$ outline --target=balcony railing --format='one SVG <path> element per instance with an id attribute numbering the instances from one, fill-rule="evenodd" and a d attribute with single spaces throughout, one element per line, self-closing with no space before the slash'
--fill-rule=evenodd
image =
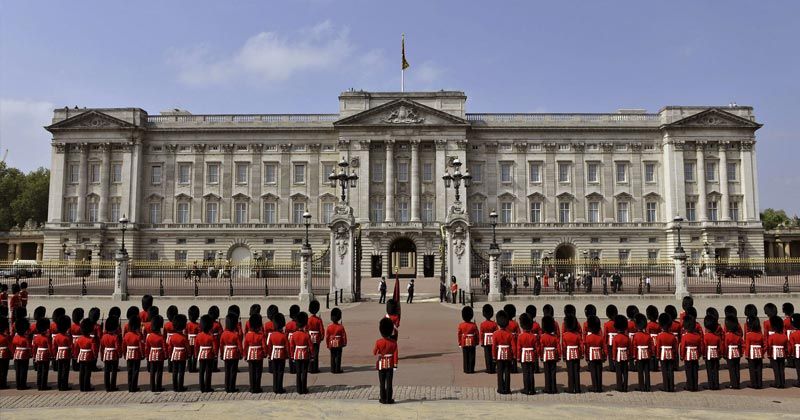
<path id="1" fill-rule="evenodd" d="M 629 114 L 607 113 L 471 113 L 467 113 L 466 119 L 473 122 L 496 123 L 526 123 L 538 125 L 545 123 L 563 124 L 572 123 L 611 124 L 628 123 L 632 122 L 639 123 L 648 123 L 648 125 L 660 122 L 660 114 Z"/>
<path id="2" fill-rule="evenodd" d="M 627 223 L 607 222 L 594 223 L 582 222 L 563 223 L 553 222 L 529 223 L 531 222 L 515 222 L 513 223 L 498 223 L 496 228 L 501 229 L 532 228 L 621 228 L 662 228 L 666 226 L 666 223 L 656 222 L 631 222 Z M 478 228 L 491 228 L 491 224 L 487 223 L 473 223 L 472 226 Z"/>
<path id="3" fill-rule="evenodd" d="M 189 223 L 185 224 L 177 223 L 164 223 L 160 224 L 135 224 L 140 229 L 229 229 L 234 229 L 238 230 L 245 229 L 304 229 L 304 224 L 300 223 L 277 223 L 273 224 L 257 223 Z M 308 225 L 312 229 L 319 229 L 328 228 L 327 224 L 317 223 Z"/>
<path id="4" fill-rule="evenodd" d="M 212 115 L 154 115 L 146 117 L 148 125 L 153 125 L 171 123 L 328 123 L 333 122 L 339 119 L 339 114 L 242 114 L 238 115 L 230 114 L 216 114 Z"/>

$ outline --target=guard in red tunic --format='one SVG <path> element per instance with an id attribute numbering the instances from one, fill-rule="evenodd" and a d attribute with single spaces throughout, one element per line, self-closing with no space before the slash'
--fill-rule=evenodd
<path id="1" fill-rule="evenodd" d="M 163 334 L 165 338 L 165 342 L 167 346 L 169 346 L 171 337 L 175 332 L 174 326 L 173 322 L 175 317 L 178 313 L 178 308 L 174 305 L 170 305 L 167 309 L 166 314 L 167 320 L 164 324 L 163 330 Z M 173 369 L 171 358 L 169 357 L 169 353 L 167 353 L 167 369 L 169 373 L 172 373 Z"/>
<path id="2" fill-rule="evenodd" d="M 85 313 L 83 308 L 78 307 L 73 310 L 72 315 L 72 323 L 69 331 L 72 341 L 72 348 L 76 340 L 82 335 L 81 330 L 81 323 L 84 318 Z M 78 371 L 78 354 L 72 351 L 72 371 Z"/>
<path id="3" fill-rule="evenodd" d="M 308 323 L 307 330 L 311 340 L 313 353 L 309 368 L 309 373 L 319 373 L 319 355 L 321 343 L 323 343 L 325 338 L 325 328 L 324 323 L 321 318 L 317 315 L 320 309 L 320 305 L 319 301 L 315 300 L 310 302 L 309 307 L 309 311 L 310 315 L 308 319 Z"/>
<path id="4" fill-rule="evenodd" d="M 198 361 L 199 365 L 199 375 L 200 389 L 202 393 L 212 392 L 214 391 L 211 385 L 212 379 L 213 367 L 219 347 L 217 342 L 212 334 L 213 323 L 215 322 L 211 315 L 205 315 L 200 318 L 200 327 L 201 331 L 195 339 L 195 357 Z"/>
<path id="5" fill-rule="evenodd" d="M 294 362 L 296 370 L 296 389 L 299 394 L 306 394 L 309 392 L 307 383 L 307 379 L 310 359 L 311 359 L 312 345 L 309 334 L 306 331 L 308 320 L 308 314 L 304 312 L 300 312 L 297 316 L 296 323 L 297 331 L 294 332 L 289 340 L 290 356 Z"/>
<path id="6" fill-rule="evenodd" d="M 785 369 L 786 359 L 789 353 L 789 338 L 784 334 L 783 329 L 784 326 L 782 320 L 777 316 L 773 316 L 770 321 L 770 325 L 774 334 L 768 336 L 766 340 L 766 346 L 767 354 L 770 359 L 774 375 L 773 387 L 778 388 L 785 388 Z"/>
<path id="7" fill-rule="evenodd" d="M 80 326 L 81 328 L 81 335 L 74 341 L 73 350 L 73 354 L 77 354 L 77 358 L 79 367 L 79 384 L 81 392 L 88 392 L 94 389 L 91 383 L 91 376 L 93 369 L 96 365 L 97 355 L 99 350 L 94 339 L 91 336 L 94 331 L 94 325 L 91 319 L 82 319 Z"/>
<path id="8" fill-rule="evenodd" d="M 692 314 L 687 312 L 684 317 L 683 322 L 683 333 L 680 341 L 679 352 L 681 358 L 684 362 L 686 379 L 686 390 L 693 392 L 698 391 L 698 383 L 699 363 L 700 355 L 704 353 L 703 338 L 700 332 L 696 331 L 696 319 Z"/>
<path id="9" fill-rule="evenodd" d="M 519 316 L 519 321 L 522 331 L 517 338 L 515 353 L 520 363 L 522 373 L 523 385 L 522 393 L 528 395 L 535 395 L 535 390 L 534 369 L 533 362 L 537 359 L 538 337 L 533 331 L 533 320 L 527 312 Z"/>
<path id="10" fill-rule="evenodd" d="M 188 389 L 184 386 L 184 381 L 187 363 L 192 350 L 185 332 L 187 324 L 187 319 L 185 315 L 179 314 L 174 317 L 172 321 L 174 332 L 167 344 L 168 355 L 173 367 L 172 376 L 173 392 L 183 392 Z"/>
<path id="11" fill-rule="evenodd" d="M 669 331 L 673 334 L 679 345 L 681 338 L 683 327 L 682 320 L 678 320 L 678 313 L 676 307 L 672 305 L 666 305 L 664 311 L 672 318 L 672 323 Z M 673 364 L 673 370 L 678 371 L 680 358 L 676 350 L 675 356 L 675 360 Z"/>
<path id="12" fill-rule="evenodd" d="M 248 330 L 243 339 L 243 349 L 248 366 L 250 391 L 252 393 L 262 393 L 261 381 L 263 370 L 263 363 L 266 353 L 266 339 L 262 331 L 262 318 L 259 312 L 251 314 L 249 319 L 246 323 L 245 329 Z"/>
<path id="13" fill-rule="evenodd" d="M 580 377 L 580 362 L 582 355 L 582 339 L 579 325 L 576 317 L 570 314 L 565 317 L 562 338 L 562 346 L 561 351 L 567 366 L 568 382 L 568 393 L 576 394 L 581 392 Z"/>
<path id="14" fill-rule="evenodd" d="M 725 323 L 725 332 L 722 350 L 727 363 L 730 380 L 730 388 L 735 389 L 740 389 L 740 361 L 742 353 L 743 339 L 743 332 L 735 315 L 731 314 L 726 316 Z"/>
<path id="15" fill-rule="evenodd" d="M 496 368 L 498 384 L 497 392 L 500 394 L 511 394 L 510 385 L 511 362 L 515 357 L 515 352 L 516 344 L 514 335 L 508 329 L 509 318 L 505 311 L 502 310 L 496 313 L 496 320 L 499 328 L 492 335 L 492 353 L 493 359 L 496 363 Z"/>
<path id="16" fill-rule="evenodd" d="M 223 360 L 225 369 L 225 392 L 230 393 L 238 392 L 238 388 L 236 388 L 236 381 L 238 370 L 238 365 L 242 355 L 241 343 L 237 331 L 238 317 L 233 313 L 229 313 L 225 319 L 226 324 L 225 331 L 221 334 L 220 341 L 220 358 Z"/>
<path id="17" fill-rule="evenodd" d="M 539 339 L 539 343 L 538 354 L 543 362 L 544 378 L 544 392 L 548 394 L 557 394 L 557 389 L 556 380 L 557 364 L 560 359 L 560 344 L 558 336 L 556 334 L 556 328 L 557 324 L 552 316 L 546 315 L 542 319 L 542 327 L 543 333 Z"/>
<path id="18" fill-rule="evenodd" d="M 326 343 L 331 355 L 331 373 L 336 374 L 343 373 L 342 366 L 342 358 L 343 348 L 347 346 L 347 336 L 346 331 L 341 322 L 342 314 L 341 310 L 337 308 L 332 309 L 330 314 L 331 322 L 327 328 L 326 335 Z"/>
<path id="19" fill-rule="evenodd" d="M 651 356 L 655 353 L 653 341 L 647 331 L 648 322 L 647 317 L 643 314 L 637 313 L 634 317 L 637 330 L 632 339 L 631 349 L 632 349 L 638 376 L 638 391 L 643 392 L 651 392 L 650 364 Z"/>
<path id="20" fill-rule="evenodd" d="M 515 340 L 519 333 L 520 333 L 520 329 L 516 321 L 516 307 L 512 304 L 506 304 L 503 309 L 507 316 L 509 320 L 508 327 L 506 327 L 506 330 L 513 334 Z M 511 373 L 518 373 L 517 357 L 515 357 L 511 362 Z"/>
<path id="21" fill-rule="evenodd" d="M 163 319 L 160 315 L 156 315 L 151 318 L 150 325 L 150 332 L 147 336 L 145 342 L 145 350 L 150 366 L 150 388 L 152 392 L 164 392 L 162 385 L 164 362 L 166 359 L 166 353 L 167 347 L 164 336 L 162 335 Z"/>
<path id="22" fill-rule="evenodd" d="M 136 313 L 129 319 L 126 327 L 128 331 L 123 335 L 122 342 L 123 355 L 126 360 L 128 392 L 139 392 L 138 384 L 141 361 L 144 357 L 144 341 L 140 332 L 141 328 L 141 321 Z"/>
<path id="23" fill-rule="evenodd" d="M 800 387 L 800 313 L 794 313 L 791 318 L 791 323 L 793 330 L 789 338 L 790 351 L 795 363 L 796 377 L 795 387 Z"/>
<path id="24" fill-rule="evenodd" d="M 616 363 L 616 390 L 619 392 L 628 392 L 628 362 L 630 358 L 630 340 L 627 335 L 628 325 L 628 319 L 623 315 L 616 315 L 614 322 L 614 327 L 617 334 L 613 337 L 611 350 L 613 359 Z"/>
<path id="25" fill-rule="evenodd" d="M 200 331 L 200 327 L 199 322 L 200 312 L 198 307 L 192 304 L 187 311 L 188 317 L 185 330 L 188 343 L 188 354 L 189 358 L 187 364 L 187 370 L 190 372 L 197 372 L 198 361 L 195 355 L 195 340 Z"/>
<path id="26" fill-rule="evenodd" d="M 37 389 L 41 391 L 51 389 L 48 385 L 48 376 L 52 351 L 51 341 L 48 333 L 50 324 L 47 318 L 42 317 L 37 320 L 36 325 L 36 333 L 32 340 L 32 353 L 34 360 L 34 364 L 37 375 Z"/>
<path id="27" fill-rule="evenodd" d="M 584 340 L 584 356 L 587 361 L 592 383 L 591 392 L 603 392 L 602 377 L 602 369 L 605 358 L 606 341 L 601 329 L 601 321 L 597 316 L 593 315 L 587 318 L 586 332 L 586 336 Z"/>
<path id="28" fill-rule="evenodd" d="M 20 286 L 15 283 L 11 285 L 11 295 L 8 299 L 8 309 L 11 316 L 11 320 L 14 324 L 16 320 L 15 317 L 16 310 L 18 307 L 22 307 L 22 302 L 20 294 Z"/>
<path id="29" fill-rule="evenodd" d="M 0 317 L 0 389 L 8 389 L 7 376 L 8 376 L 9 364 L 12 357 L 11 345 L 12 337 L 9 336 L 9 320 L 5 317 Z"/>
<path id="30" fill-rule="evenodd" d="M 57 384 L 59 391 L 66 391 L 72 389 L 69 385 L 69 373 L 72 349 L 72 340 L 69 334 L 69 329 L 71 325 L 71 318 L 65 314 L 56 319 L 57 329 L 57 333 L 53 336 L 52 343 L 52 353 L 56 362 Z"/>
<path id="31" fill-rule="evenodd" d="M 141 298 L 142 309 L 139 314 L 139 317 L 143 327 L 146 323 L 150 322 L 149 315 L 149 311 L 153 304 L 153 298 L 150 294 L 146 294 Z"/>
<path id="32" fill-rule="evenodd" d="M 392 334 L 392 337 L 396 342 L 398 339 L 400 323 L 400 315 L 398 305 L 393 298 L 386 301 L 386 312 L 387 312 L 385 317 L 390 319 L 394 326 Z"/>
<path id="33" fill-rule="evenodd" d="M 31 343 L 27 336 L 27 333 L 30 327 L 29 321 L 23 317 L 18 317 L 15 322 L 15 333 L 11 343 L 10 350 L 13 356 L 16 373 L 16 386 L 17 390 L 25 390 L 30 388 L 27 385 L 27 377 L 29 365 L 29 361 L 31 357 Z"/>
<path id="34" fill-rule="evenodd" d="M 285 361 L 288 356 L 288 349 L 289 345 L 286 336 L 283 332 L 285 321 L 284 315 L 278 312 L 274 314 L 272 321 L 274 330 L 267 335 L 267 353 L 269 356 L 273 377 L 273 392 L 276 394 L 282 394 L 286 392 L 283 386 L 283 382 L 285 366 Z"/>
<path id="35" fill-rule="evenodd" d="M 494 315 L 493 307 L 489 304 L 485 304 L 482 309 L 482 313 L 485 320 L 480 325 L 479 331 L 480 343 L 484 350 L 484 355 L 486 372 L 490 374 L 495 374 L 495 365 L 492 356 L 492 335 L 498 328 L 496 323 L 491 319 Z"/>
<path id="36" fill-rule="evenodd" d="M 99 355 L 104 365 L 103 369 L 104 373 L 104 387 L 107 392 L 117 391 L 117 375 L 119 368 L 119 362 L 122 352 L 122 337 L 116 333 L 120 325 L 117 317 L 110 317 L 106 320 L 105 327 L 105 331 L 100 340 L 100 348 Z"/>
<path id="37" fill-rule="evenodd" d="M 532 321 L 532 325 L 531 332 L 536 336 L 537 344 L 538 346 L 538 341 L 542 333 L 541 325 L 536 321 L 537 313 L 537 309 L 535 305 L 527 305 L 525 311 L 528 315 Z M 533 373 L 537 374 L 541 373 L 540 368 L 538 354 L 534 361 L 533 366 Z"/>
<path id="38" fill-rule="evenodd" d="M 764 351 L 766 341 L 761 332 L 761 327 L 757 317 L 749 317 L 747 320 L 747 332 L 744 338 L 744 348 L 745 356 L 748 361 L 748 365 L 750 376 L 750 387 L 756 389 L 761 389 L 763 386 L 762 376 Z"/>
<path id="39" fill-rule="evenodd" d="M 300 313 L 300 309 L 299 305 L 291 305 L 289 309 L 289 320 L 286 324 L 284 330 L 288 341 L 291 342 L 292 335 L 298 330 L 296 320 L 298 314 Z M 289 374 L 296 374 L 296 367 L 294 359 L 289 354 Z"/>
<path id="40" fill-rule="evenodd" d="M 784 333 L 789 339 L 794 331 L 794 329 L 791 322 L 791 318 L 794 313 L 794 305 L 789 302 L 785 302 L 782 306 L 782 311 L 784 315 L 783 321 L 784 327 Z M 791 368 L 795 368 L 795 360 L 791 353 L 792 348 L 787 356 L 786 363 L 786 367 Z"/>
<path id="41" fill-rule="evenodd" d="M 615 305 L 611 304 L 606 307 L 606 315 L 607 319 L 604 325 L 603 330 L 606 346 L 606 352 L 609 363 L 608 372 L 615 372 L 616 366 L 612 352 L 612 348 L 613 340 L 617 333 L 614 327 L 614 321 L 619 312 Z"/>
<path id="42" fill-rule="evenodd" d="M 720 358 L 722 354 L 723 345 L 723 341 L 718 334 L 719 326 L 717 318 L 712 315 L 707 315 L 704 320 L 705 333 L 703 338 L 705 350 L 703 354 L 705 359 L 706 371 L 710 390 L 720 390 L 719 380 Z"/>
<path id="43" fill-rule="evenodd" d="M 648 320 L 645 331 L 650 336 L 653 352 L 651 353 L 650 364 L 650 372 L 659 372 L 658 357 L 657 351 L 655 351 L 655 341 L 658 334 L 660 333 L 661 329 L 658 323 L 659 312 L 656 306 L 652 305 L 648 305 L 645 311 L 646 316 Z"/>
<path id="44" fill-rule="evenodd" d="M 20 302 L 22 307 L 27 307 L 28 301 L 29 300 L 28 283 L 24 281 L 20 283 L 20 290 L 19 294 L 20 298 Z"/>
<path id="45" fill-rule="evenodd" d="M 394 371 L 398 364 L 398 351 L 397 342 L 391 337 L 395 327 L 391 319 L 387 318 L 382 318 L 379 323 L 379 330 L 382 337 L 376 341 L 373 349 L 373 353 L 377 358 L 376 366 L 378 373 L 380 392 L 380 404 L 394 404 L 392 385 Z"/>
<path id="46" fill-rule="evenodd" d="M 463 372 L 468 374 L 475 373 L 475 352 L 479 339 L 479 333 L 478 328 L 472 320 L 474 315 L 472 308 L 468 306 L 462 307 L 462 322 L 458 325 L 457 333 L 458 345 L 462 348 L 463 368 Z"/>
<path id="47" fill-rule="evenodd" d="M 220 338 L 223 331 L 223 327 L 219 321 L 220 315 L 220 310 L 216 305 L 212 305 L 208 311 L 208 315 L 211 317 L 212 321 L 210 333 L 214 339 L 216 346 L 217 351 L 221 350 L 220 343 Z M 217 356 L 216 358 L 217 353 L 215 350 L 215 356 L 211 362 L 213 372 L 219 372 L 218 361 Z M 210 388 L 210 382 L 209 385 Z"/>
<path id="48" fill-rule="evenodd" d="M 268 338 L 270 333 L 275 330 L 274 323 L 274 319 L 275 315 L 279 313 L 279 308 L 275 305 L 268 305 L 267 310 L 266 316 L 268 321 L 264 323 L 263 327 L 263 331 L 264 335 Z M 270 374 L 273 373 L 272 369 L 272 365 L 269 361 L 269 354 L 267 354 L 267 369 Z"/>
<path id="49" fill-rule="evenodd" d="M 8 285 L 4 283 L 0 285 L 0 308 L 4 307 L 7 311 L 9 302 L 8 301 L 9 297 L 8 290 Z"/>

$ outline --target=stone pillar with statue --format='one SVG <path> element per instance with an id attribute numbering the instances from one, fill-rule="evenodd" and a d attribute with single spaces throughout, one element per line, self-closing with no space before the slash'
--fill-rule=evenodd
<path id="1" fill-rule="evenodd" d="M 460 198 L 459 187 L 463 184 L 465 190 L 470 185 L 471 177 L 467 169 L 463 174 L 460 170 L 462 163 L 457 158 L 452 161 L 453 175 L 446 171 L 443 178 L 446 190 L 452 186 L 455 191 L 455 201 L 448 209 L 445 223 L 446 257 L 446 272 L 451 276 L 449 282 L 454 276 L 460 289 L 466 294 L 470 294 L 471 260 L 471 245 L 469 229 L 470 225 L 468 216 L 465 207 Z"/>
<path id="2" fill-rule="evenodd" d="M 301 249 L 301 266 L 300 279 L 301 283 L 298 297 L 301 307 L 307 307 L 310 302 L 314 299 L 312 288 L 312 282 L 311 261 L 313 252 L 309 241 L 308 230 L 309 230 L 311 214 L 306 210 L 302 216 L 304 221 L 305 229 L 305 239 Z"/>
<path id="3" fill-rule="evenodd" d="M 352 302 L 355 298 L 356 266 L 354 258 L 355 252 L 355 232 L 358 227 L 353 214 L 353 209 L 348 203 L 349 190 L 356 188 L 359 177 L 354 171 L 348 175 L 349 164 L 343 156 L 338 165 L 340 168 L 338 173 L 332 172 L 328 177 L 332 188 L 341 187 L 341 199 L 334 207 L 334 212 L 328 225 L 331 231 L 330 245 L 330 294 L 335 295 L 337 291 L 341 293 L 340 298 L 342 302 Z"/>

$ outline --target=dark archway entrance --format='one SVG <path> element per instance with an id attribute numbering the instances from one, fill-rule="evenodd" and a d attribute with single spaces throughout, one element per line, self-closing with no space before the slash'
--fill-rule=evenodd
<path id="1" fill-rule="evenodd" d="M 554 253 L 555 265 L 556 270 L 560 273 L 565 273 L 570 272 L 574 274 L 576 258 L 576 248 L 571 244 L 562 244 L 557 246 Z"/>
<path id="2" fill-rule="evenodd" d="M 412 240 L 406 237 L 401 237 L 393 241 L 389 247 L 389 274 L 391 278 L 397 275 L 402 278 L 416 278 L 417 270 L 416 245 Z"/>

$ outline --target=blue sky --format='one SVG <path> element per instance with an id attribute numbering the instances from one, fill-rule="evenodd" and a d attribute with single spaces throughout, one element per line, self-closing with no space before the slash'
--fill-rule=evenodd
<path id="1" fill-rule="evenodd" d="M 175 106 L 197 113 L 336 113 L 338 93 L 349 88 L 372 90 L 399 90 L 399 35 L 405 31 L 410 65 L 406 78 L 406 90 L 459 89 L 468 95 L 468 112 L 612 112 L 619 108 L 645 108 L 652 113 L 665 105 L 752 105 L 764 127 L 758 131 L 757 150 L 761 206 L 781 208 L 800 214 L 800 173 L 797 169 L 800 99 L 800 1 L 675 1 L 551 1 L 335 1 L 331 0 L 265 1 L 0 1 L 0 148 L 9 150 L 8 163 L 26 170 L 49 165 L 48 134 L 40 127 L 48 123 L 52 108 L 66 105 L 96 107 L 135 106 L 154 114 Z"/>

